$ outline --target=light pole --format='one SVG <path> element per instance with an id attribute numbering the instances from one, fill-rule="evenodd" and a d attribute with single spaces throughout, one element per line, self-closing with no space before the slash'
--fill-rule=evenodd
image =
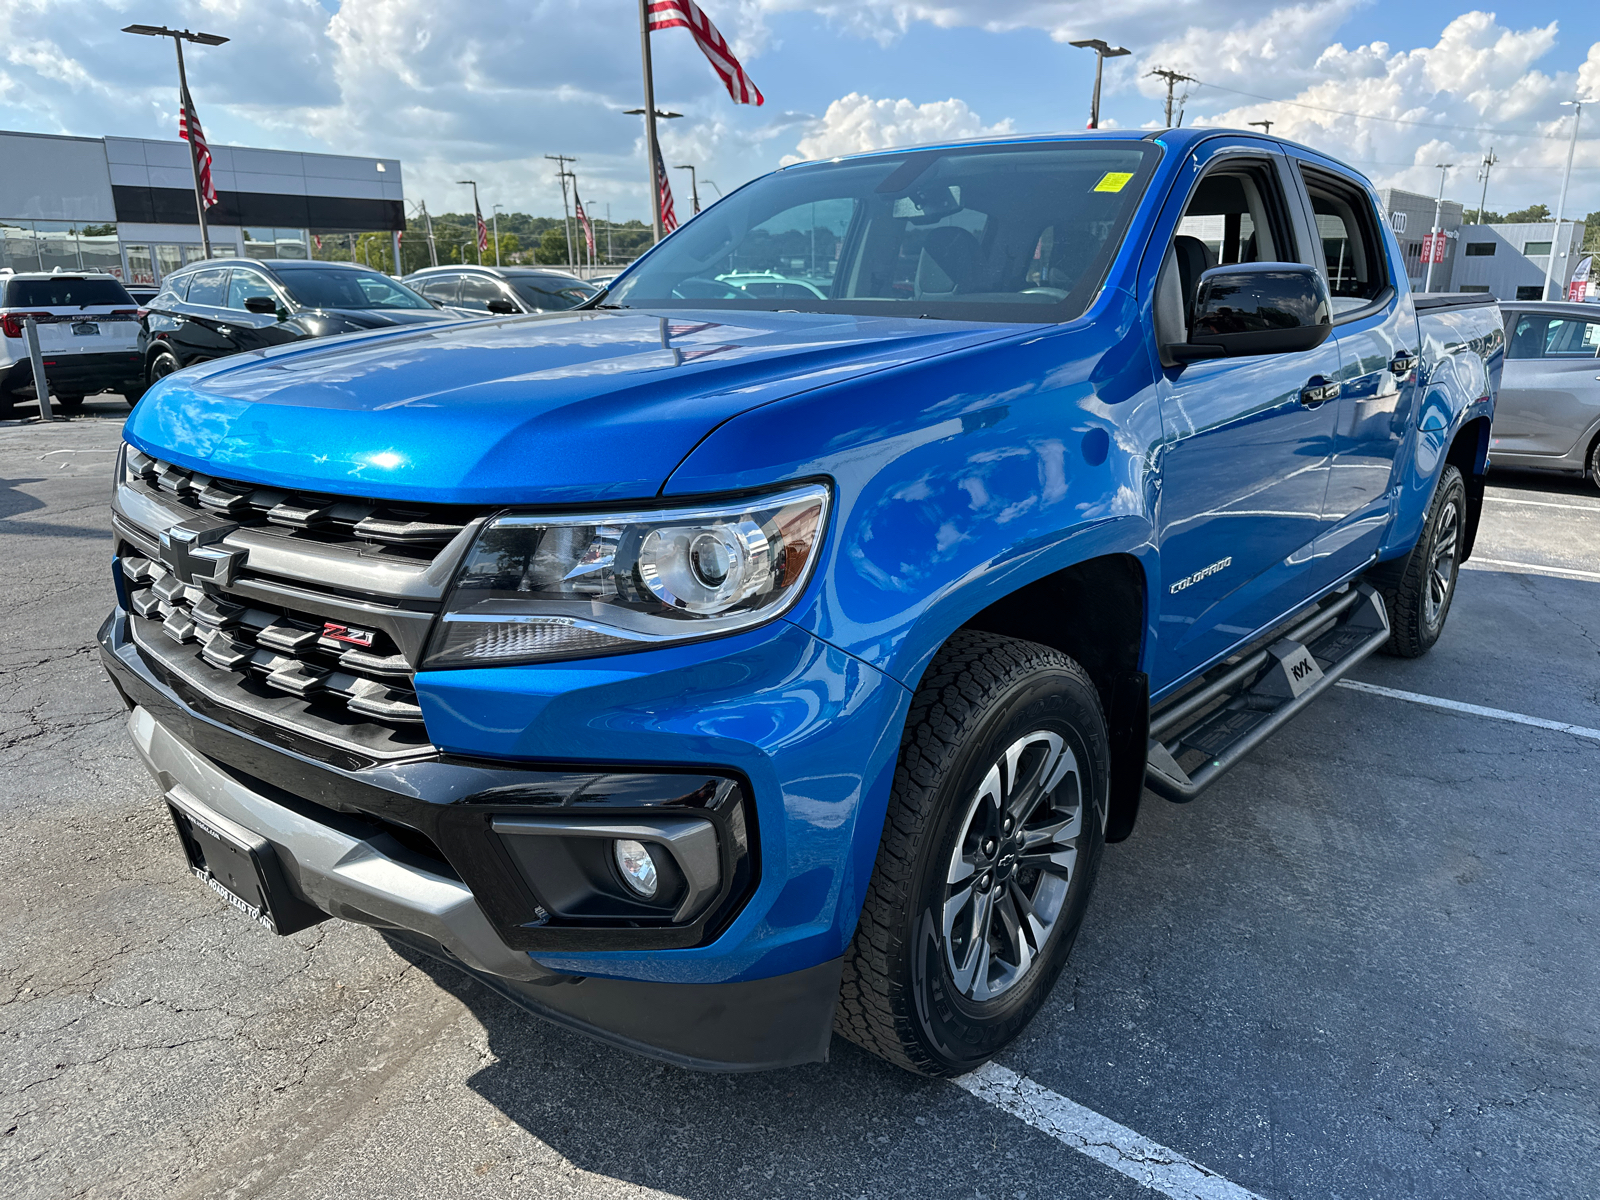
<path id="1" fill-rule="evenodd" d="M 471 240 L 477 254 L 477 265 L 482 265 L 482 248 L 478 235 L 477 222 L 481 220 L 481 211 L 476 180 L 461 180 L 456 182 L 461 185 L 471 185 L 474 197 L 474 225 L 471 232 Z"/>
<path id="2" fill-rule="evenodd" d="M 1270 129 L 1275 122 L 1271 120 L 1261 120 L 1246 123 L 1252 127 L 1258 127 L 1263 128 L 1265 136 L 1270 136 Z"/>
<path id="3" fill-rule="evenodd" d="M 496 203 L 492 208 L 493 233 L 495 244 L 495 264 L 497 268 L 501 266 L 501 259 L 500 242 L 498 232 L 498 213 L 504 206 Z"/>
<path id="4" fill-rule="evenodd" d="M 1574 155 L 1577 142 L 1582 106 L 1590 100 L 1586 98 L 1576 98 L 1570 101 L 1563 101 L 1561 105 L 1574 107 L 1574 123 L 1556 212 L 1554 229 L 1541 298 L 1548 300 L 1551 280 L 1554 273 L 1556 253 L 1569 185 Z M 1563 271 L 1563 288 L 1565 280 Z"/>
<path id="5" fill-rule="evenodd" d="M 653 219 L 653 241 L 660 241 L 665 235 L 662 218 L 660 182 L 657 177 L 656 168 L 660 155 L 656 125 L 657 119 L 674 119 L 682 117 L 681 113 L 659 110 L 654 107 L 653 80 L 648 29 L 647 0 L 640 0 L 645 92 L 646 106 L 623 111 L 625 115 L 640 115 L 645 117 L 647 156 L 649 160 L 647 169 L 651 181 L 650 190 Z"/>
<path id="6" fill-rule="evenodd" d="M 1478 173 L 1478 177 L 1483 185 L 1480 197 L 1480 205 L 1475 223 L 1481 226 L 1486 206 L 1486 195 L 1490 172 L 1498 160 L 1492 147 L 1484 158 Z"/>
<path id="7" fill-rule="evenodd" d="M 227 43 L 230 39 L 219 35 L 135 24 L 124 28 L 122 32 L 148 36 L 171 37 L 175 46 L 180 86 L 180 104 L 187 110 L 183 115 L 185 128 L 194 120 L 186 78 L 182 42 L 188 41 L 207 46 L 217 46 Z M 200 234 L 204 258 L 210 260 L 211 254 L 205 210 L 206 206 L 201 183 L 199 152 L 194 135 L 188 139 Z"/>
<path id="8" fill-rule="evenodd" d="M 681 169 L 689 171 L 691 175 L 691 193 L 693 214 L 698 215 L 700 211 L 700 204 L 698 198 L 696 175 L 696 169 L 694 165 L 681 164 L 675 166 L 674 169 Z"/>
<path id="9" fill-rule="evenodd" d="M 1093 49 L 1097 56 L 1090 120 L 1087 128 L 1099 129 L 1100 102 L 1104 59 L 1129 55 L 1131 51 L 1122 47 L 1114 47 L 1100 39 L 1087 39 L 1070 42 L 1073 47 Z"/>
<path id="10" fill-rule="evenodd" d="M 430 265 L 434 267 L 439 266 L 435 237 L 430 215 L 427 210 L 425 201 L 421 201 L 421 210 L 425 223 L 427 240 L 429 249 Z"/>
<path id="11" fill-rule="evenodd" d="M 1443 233 L 1442 228 L 1442 198 L 1448 171 L 1456 164 L 1450 163 L 1434 164 L 1441 172 L 1441 178 L 1432 233 L 1429 240 L 1429 250 L 1427 268 L 1424 284 L 1424 292 L 1431 291 L 1431 284 L 1435 262 L 1443 257 L 1442 244 Z"/>

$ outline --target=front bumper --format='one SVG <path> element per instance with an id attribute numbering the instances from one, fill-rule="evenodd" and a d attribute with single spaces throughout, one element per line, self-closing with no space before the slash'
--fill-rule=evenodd
<path id="1" fill-rule="evenodd" d="M 764 805 L 761 819 L 789 852 L 768 866 L 771 848 L 762 846 L 762 878 L 732 925 L 683 950 L 596 952 L 576 937 L 572 953 L 530 953 L 509 943 L 484 887 L 473 888 L 418 832 L 429 812 L 457 811 L 484 792 L 545 786 L 559 773 L 523 762 L 465 760 L 448 754 L 354 770 L 311 758 L 215 718 L 198 698 L 182 694 L 155 672 L 128 636 L 126 615 L 118 611 L 104 624 L 100 638 L 104 663 L 131 710 L 130 726 L 137 749 L 163 790 L 240 824 L 274 845 L 290 891 L 324 913 L 376 927 L 397 941 L 454 964 L 535 1013 L 591 1036 L 678 1064 L 724 1070 L 757 1069 L 822 1059 L 828 1047 L 847 928 L 835 932 L 858 904 L 847 914 L 791 903 L 801 886 L 812 896 L 819 877 L 815 847 L 783 836 L 783 806 Z M 840 834 L 835 812 L 806 812 L 808 827 L 819 817 Z M 785 860 L 798 850 L 811 862 L 798 875 Z M 853 875 L 848 852 L 833 870 Z"/>

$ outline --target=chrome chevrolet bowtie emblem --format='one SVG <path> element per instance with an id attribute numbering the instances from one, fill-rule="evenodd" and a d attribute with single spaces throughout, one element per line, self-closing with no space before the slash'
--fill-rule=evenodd
<path id="1" fill-rule="evenodd" d="M 223 548 L 219 543 L 239 527 L 234 524 L 202 524 L 198 522 L 183 522 L 163 531 L 160 536 L 160 558 L 184 584 L 214 583 L 224 587 L 232 584 L 247 556 L 247 550 Z"/>

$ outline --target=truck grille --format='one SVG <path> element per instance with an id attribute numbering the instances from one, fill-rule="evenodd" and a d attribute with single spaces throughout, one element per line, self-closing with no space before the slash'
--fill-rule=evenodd
<path id="1" fill-rule="evenodd" d="M 412 677 L 454 565 L 476 529 L 477 509 L 393 505 L 377 500 L 283 491 L 191 472 L 129 449 L 113 509 L 119 557 L 130 609 L 130 632 L 142 655 L 211 701 L 208 711 L 241 714 L 236 724 L 257 730 L 263 721 L 377 760 L 431 750 Z M 163 549 L 163 537 L 198 530 L 206 547 L 238 562 L 219 573 Z"/>

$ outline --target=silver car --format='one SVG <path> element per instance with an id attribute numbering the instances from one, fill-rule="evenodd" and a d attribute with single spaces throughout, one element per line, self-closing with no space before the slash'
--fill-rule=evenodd
<path id="1" fill-rule="evenodd" d="M 1494 417 L 1491 456 L 1496 465 L 1541 468 L 1586 474 L 1600 487 L 1600 305 L 1557 302 L 1503 302 L 1508 351 Z"/>

